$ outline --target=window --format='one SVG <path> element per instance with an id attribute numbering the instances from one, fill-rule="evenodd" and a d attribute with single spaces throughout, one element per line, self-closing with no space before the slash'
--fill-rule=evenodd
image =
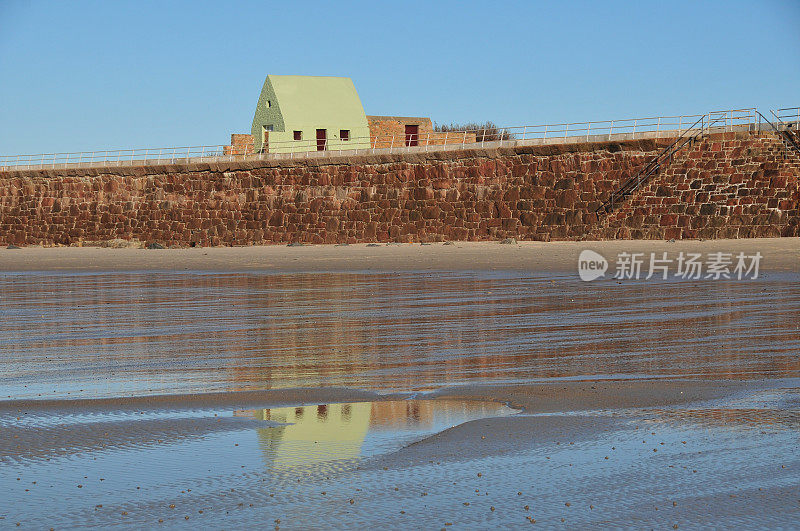
<path id="1" fill-rule="evenodd" d="M 263 127 L 264 131 L 273 131 L 274 126 L 270 124 L 271 125 L 264 125 Z"/>
<path id="2" fill-rule="evenodd" d="M 350 130 L 340 130 L 340 139 L 343 141 L 349 141 L 350 139 Z"/>
<path id="3" fill-rule="evenodd" d="M 269 108 L 271 107 L 271 100 L 267 100 L 266 103 L 266 107 Z"/>
<path id="4" fill-rule="evenodd" d="M 294 140 L 302 140 L 302 131 L 298 131 L 296 129 L 293 133 L 293 136 Z"/>

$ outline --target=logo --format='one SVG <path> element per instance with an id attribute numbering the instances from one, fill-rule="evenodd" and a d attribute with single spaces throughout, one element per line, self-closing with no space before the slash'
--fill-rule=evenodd
<path id="1" fill-rule="evenodd" d="M 591 281 L 596 279 L 602 277 L 608 268 L 608 261 L 601 255 L 591 250 L 584 250 L 579 254 L 578 265 L 578 269 L 579 275 L 582 281 Z"/>
<path id="2" fill-rule="evenodd" d="M 749 256 L 742 252 L 736 254 L 729 252 L 710 252 L 705 254 L 680 251 L 676 257 L 670 257 L 668 252 L 649 252 L 649 261 L 645 252 L 622 252 L 617 255 L 615 265 L 616 274 L 612 277 L 619 280 L 632 279 L 638 280 L 642 278 L 648 280 L 655 277 L 665 280 L 669 279 L 672 268 L 672 278 L 686 280 L 710 279 L 715 280 L 725 279 L 727 280 L 758 279 L 762 255 L 759 251 Z M 584 250 L 579 254 L 578 267 L 579 275 L 582 281 L 591 281 L 603 276 L 609 267 L 608 261 L 601 255 L 591 250 Z"/>

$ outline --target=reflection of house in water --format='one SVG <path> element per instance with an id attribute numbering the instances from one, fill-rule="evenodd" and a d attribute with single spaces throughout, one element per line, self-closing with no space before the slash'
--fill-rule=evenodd
<path id="1" fill-rule="evenodd" d="M 371 413 L 371 404 L 367 402 L 358 403 L 338 403 L 334 404 L 263 409 L 234 413 L 241 416 L 247 415 L 263 420 L 287 424 L 281 426 L 259 429 L 258 436 L 266 459 L 272 466 L 278 468 L 360 457 L 361 446 L 369 428 Z"/>
<path id="2" fill-rule="evenodd" d="M 391 401 L 344 403 L 234 411 L 234 416 L 249 417 L 278 424 L 256 430 L 267 464 L 274 468 L 301 466 L 342 459 L 351 459 L 359 457 L 364 449 L 368 434 L 372 431 L 372 445 L 375 437 L 390 440 L 402 432 L 431 433 L 476 418 L 507 414 L 514 411 L 499 403 L 447 400 L 401 400 Z"/>

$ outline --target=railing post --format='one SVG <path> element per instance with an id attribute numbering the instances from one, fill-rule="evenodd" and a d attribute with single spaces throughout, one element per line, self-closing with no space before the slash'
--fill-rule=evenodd
<path id="1" fill-rule="evenodd" d="M 446 130 L 444 140 L 444 148 L 446 151 L 447 141 L 448 133 Z"/>
<path id="2" fill-rule="evenodd" d="M 467 131 L 465 129 L 462 141 L 462 149 L 464 149 L 465 148 L 466 138 Z"/>

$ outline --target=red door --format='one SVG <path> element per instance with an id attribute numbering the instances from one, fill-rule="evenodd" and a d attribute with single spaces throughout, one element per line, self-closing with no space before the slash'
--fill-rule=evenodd
<path id="1" fill-rule="evenodd" d="M 418 131 L 419 127 L 418 125 L 405 125 L 405 146 L 418 146 L 419 133 Z"/>
<path id="2" fill-rule="evenodd" d="M 327 145 L 327 134 L 326 129 L 317 129 L 316 132 L 317 147 L 317 151 L 325 151 L 327 148 L 326 143 Z"/>

